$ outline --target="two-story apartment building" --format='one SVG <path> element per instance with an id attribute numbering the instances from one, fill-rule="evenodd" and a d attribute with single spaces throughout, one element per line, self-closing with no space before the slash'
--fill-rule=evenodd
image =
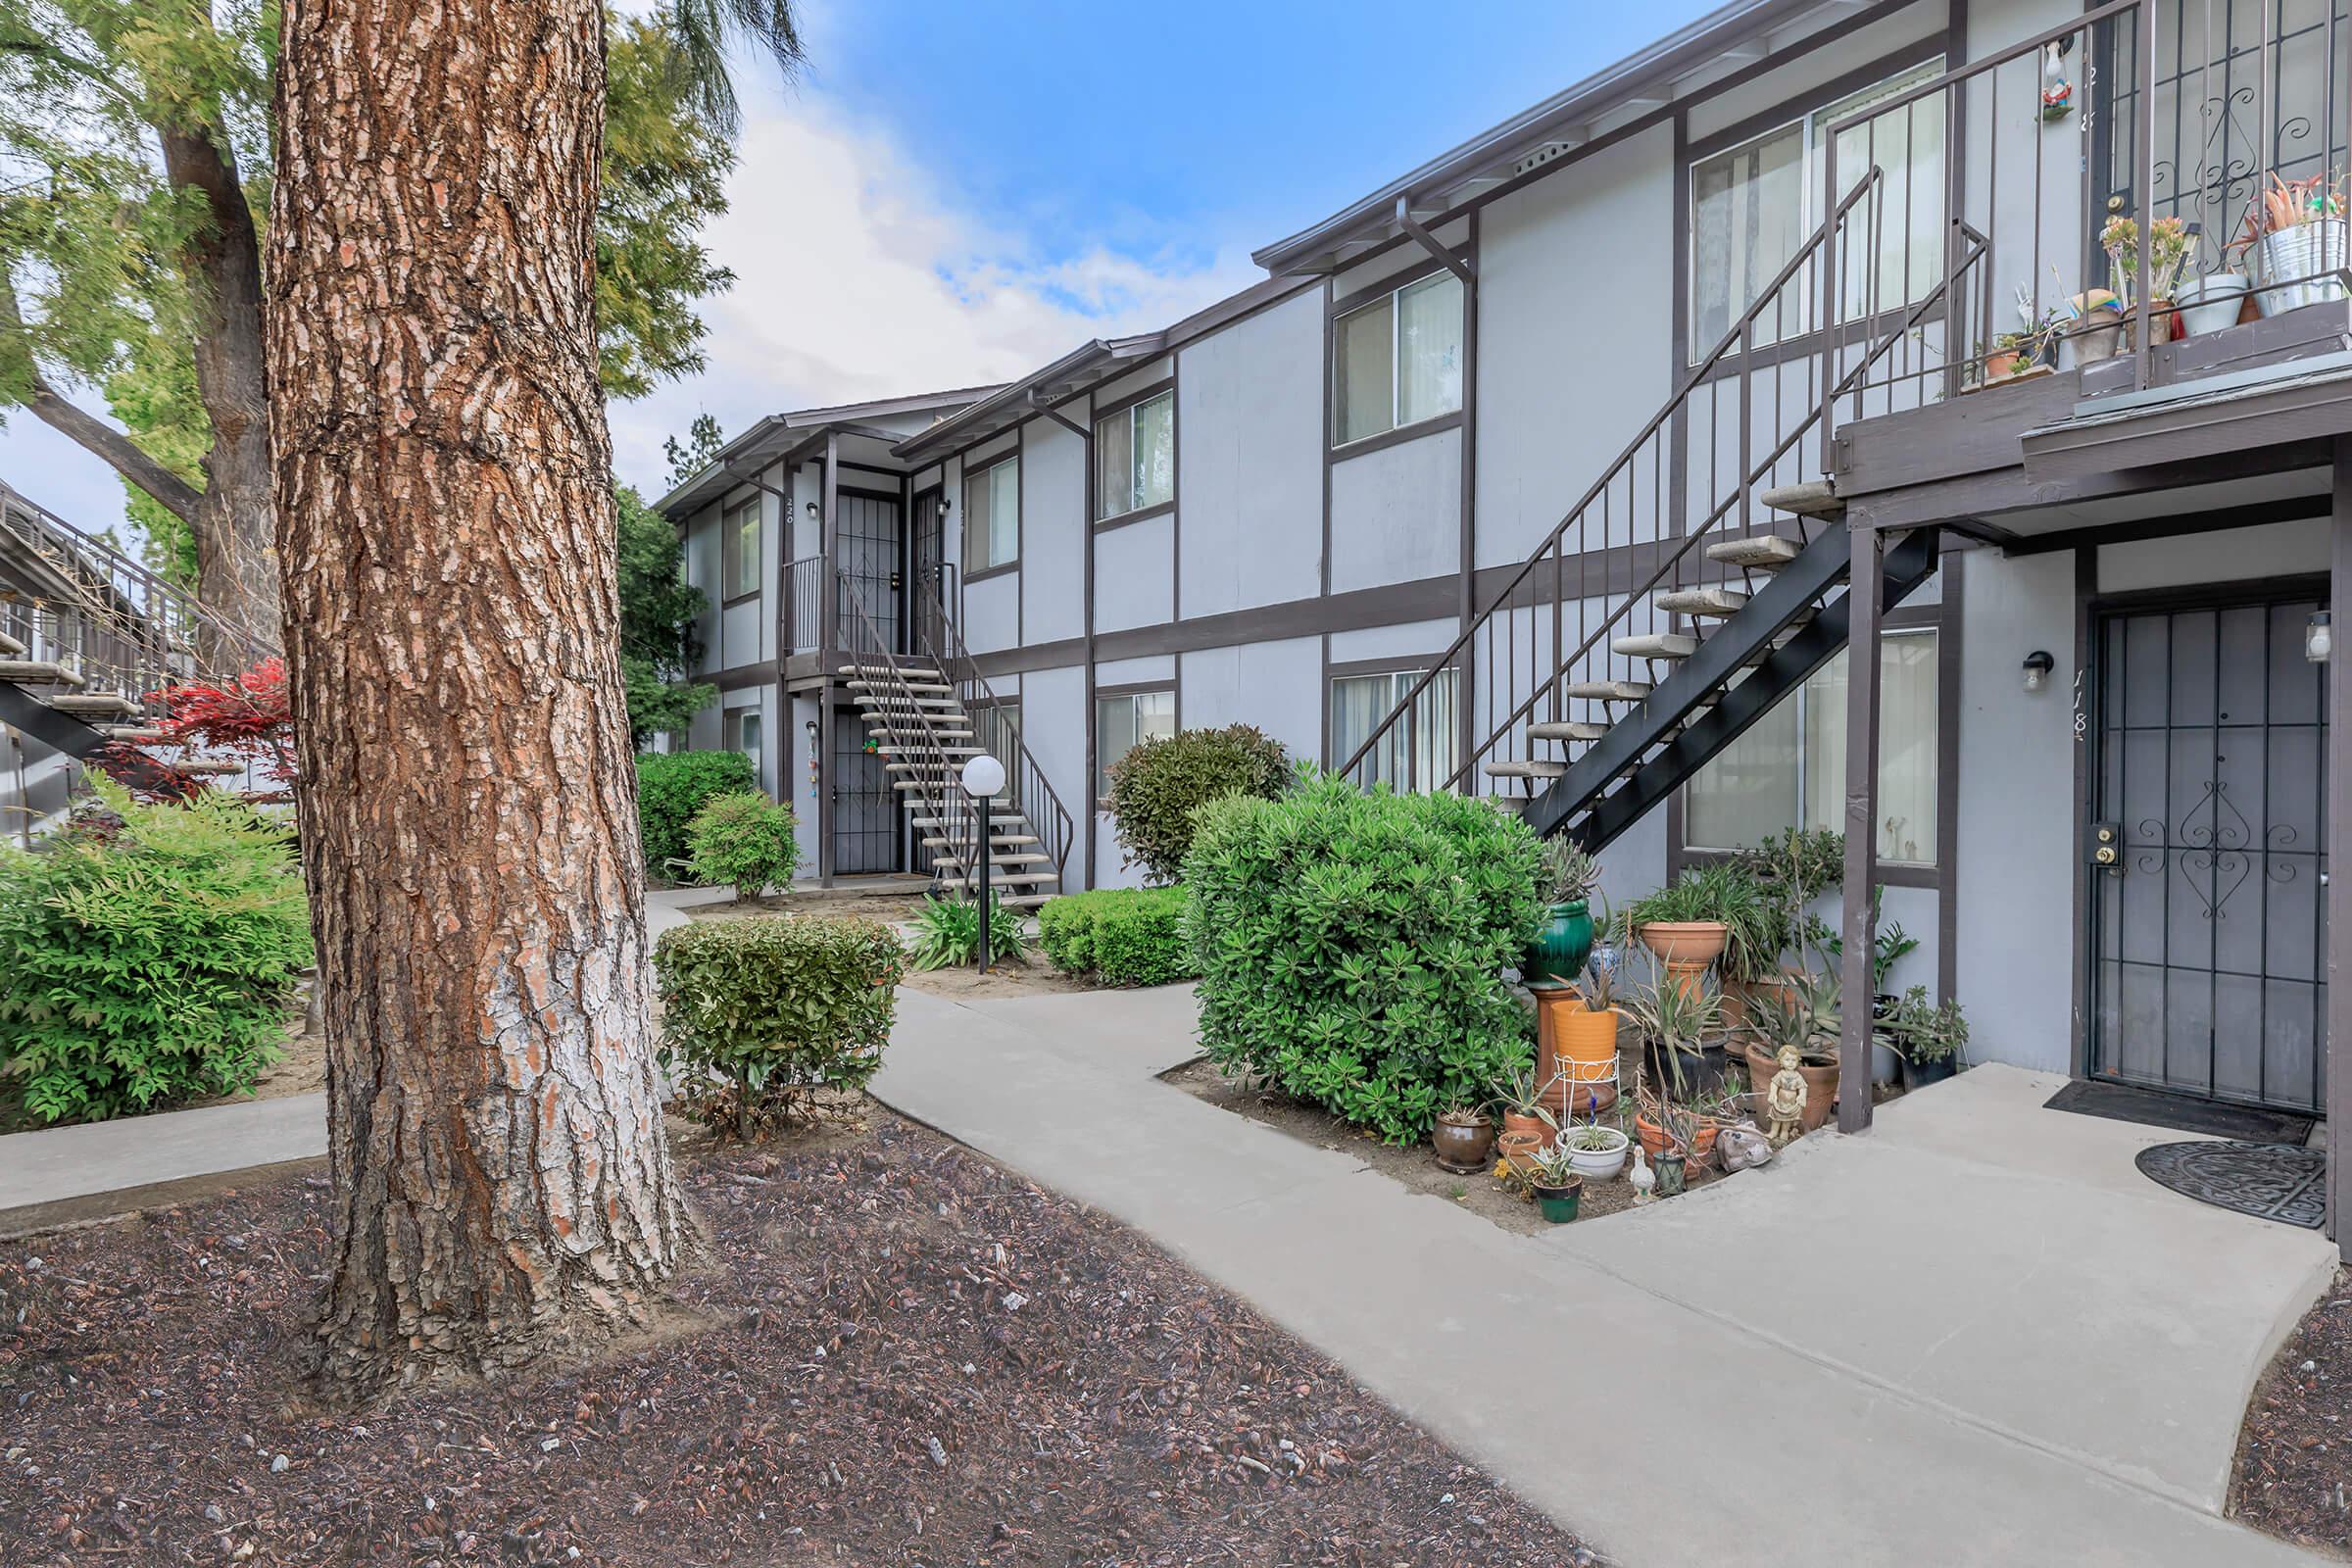
<path id="1" fill-rule="evenodd" d="M 1266 280 L 1162 331 L 1086 345 L 1007 386 L 770 419 L 665 503 L 716 606 L 710 670 L 728 695 L 691 739 L 754 751 L 769 788 L 800 803 L 812 859 L 826 875 L 970 863 L 970 838 L 909 761 L 991 749 L 1010 766 L 1008 869 L 1041 894 L 1127 879 L 1101 799 L 1102 770 L 1139 736 L 1243 720 L 1359 779 L 1505 796 L 1537 825 L 1597 846 L 1619 898 L 1788 824 L 1848 829 L 1847 952 L 1865 954 L 1874 916 L 1920 940 L 1891 977 L 1967 1003 L 1977 1055 L 2198 1098 L 2323 1114 L 2331 1081 L 2328 858 L 2335 823 L 2326 608 L 2351 524 L 2352 313 L 2341 274 L 2351 36 L 2340 0 L 2185 6 L 2175 0 L 1739 0 L 1257 253 Z M 2180 277 L 2101 244 L 2115 218 L 2182 220 Z M 1996 360 L 2010 330 L 2032 331 L 2027 374 Z M 2233 246 L 2249 212 L 2285 226 Z"/>

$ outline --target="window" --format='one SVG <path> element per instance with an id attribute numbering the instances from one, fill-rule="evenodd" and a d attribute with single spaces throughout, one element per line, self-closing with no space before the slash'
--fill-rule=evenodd
<path id="1" fill-rule="evenodd" d="M 1385 780 L 1395 787 L 1428 791 L 1442 788 L 1457 766 L 1458 741 L 1455 706 L 1455 670 L 1442 669 L 1414 701 L 1410 712 L 1390 728 L 1349 777 L 1363 789 Z M 1418 669 L 1333 678 L 1330 695 L 1331 763 L 1343 767 L 1382 721 L 1404 701 L 1424 672 Z"/>
<path id="2" fill-rule="evenodd" d="M 1787 126 L 1693 165 L 1690 173 L 1690 352 L 1693 363 L 1712 350 L 1820 223 L 1826 133 L 1838 121 L 1942 74 L 1939 58 L 1809 114 Z M 1838 140 L 1836 174 L 1843 199 L 1875 164 L 1886 176 L 1878 198 L 1853 210 L 1877 233 L 1878 267 L 1844 264 L 1843 317 L 1894 309 L 1924 297 L 1944 272 L 1943 100 L 1931 95 L 1852 126 Z M 1761 345 L 1809 330 L 1818 288 L 1802 269 L 1782 291 L 1783 305 L 1758 317 L 1754 340 Z"/>
<path id="3" fill-rule="evenodd" d="M 967 475 L 964 482 L 963 567 L 967 573 L 1006 564 L 1017 559 L 1019 548 L 1019 462 L 1014 454 Z"/>
<path id="4" fill-rule="evenodd" d="M 758 708 L 743 708 L 730 710 L 728 714 L 730 728 L 728 747 L 751 760 L 756 777 L 762 772 L 762 712 Z"/>
<path id="5" fill-rule="evenodd" d="M 757 497 L 725 512 L 722 517 L 722 600 L 729 602 L 758 593 L 760 586 L 760 503 Z"/>
<path id="6" fill-rule="evenodd" d="M 1174 393 L 1162 393 L 1111 415 L 1097 422 L 1098 518 L 1108 518 L 1165 504 L 1174 500 Z"/>
<path id="7" fill-rule="evenodd" d="M 1841 652 L 1708 763 L 1686 788 L 1685 838 L 1688 848 L 1721 850 L 1750 846 L 1792 824 L 1813 828 L 1841 829 L 1845 760 L 1846 654 Z M 1882 719 L 1877 854 L 1888 862 L 1933 866 L 1936 858 L 1938 642 L 1935 631 L 1888 633 L 1882 644 Z"/>
<path id="8" fill-rule="evenodd" d="M 1460 410 L 1463 391 L 1463 291 L 1459 278 L 1449 270 L 1431 275 L 1341 317 L 1334 324 L 1334 439 L 1337 445 L 1354 441 Z"/>
<path id="9" fill-rule="evenodd" d="M 1108 770 L 1139 741 L 1171 737 L 1176 731 L 1176 700 L 1174 691 L 1165 689 L 1098 697 L 1097 711 L 1097 799 L 1107 799 L 1109 793 Z"/>

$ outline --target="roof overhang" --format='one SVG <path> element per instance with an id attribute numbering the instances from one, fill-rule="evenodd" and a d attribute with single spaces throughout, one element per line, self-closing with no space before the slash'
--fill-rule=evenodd
<path id="1" fill-rule="evenodd" d="M 999 385 L 988 385 L 899 398 L 796 411 L 765 416 L 720 448 L 711 462 L 656 503 L 654 510 L 672 516 L 708 504 L 745 482 L 748 474 L 770 466 L 828 431 L 870 437 L 887 450 L 905 434 L 866 422 L 934 410 L 949 416 L 1003 390 Z"/>
<path id="2" fill-rule="evenodd" d="M 1096 339 L 911 437 L 903 438 L 893 450 L 904 461 L 918 465 L 931 455 L 965 446 L 1014 426 L 1038 413 L 1152 360 L 1166 350 L 1167 333 L 1156 332 L 1109 340 Z"/>
<path id="3" fill-rule="evenodd" d="M 1862 12 L 1899 10 L 1903 0 L 1737 0 L 1442 155 L 1312 226 L 1253 253 L 1252 260 L 1274 274 L 1326 274 L 1407 233 L 1400 214 L 1432 228 L 1507 184 Z"/>

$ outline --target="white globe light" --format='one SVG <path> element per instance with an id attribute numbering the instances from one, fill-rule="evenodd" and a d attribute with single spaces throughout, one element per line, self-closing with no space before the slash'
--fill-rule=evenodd
<path id="1" fill-rule="evenodd" d="M 983 754 L 967 759 L 961 769 L 961 784 L 966 794 L 975 799 L 995 797 L 1004 787 L 1006 776 L 1004 765 L 993 757 Z"/>

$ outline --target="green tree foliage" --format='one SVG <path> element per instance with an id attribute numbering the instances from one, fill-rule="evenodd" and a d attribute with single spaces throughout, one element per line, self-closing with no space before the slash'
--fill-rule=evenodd
<path id="1" fill-rule="evenodd" d="M 1305 774 L 1297 790 L 1277 801 L 1234 797 L 1203 808 L 1183 874 L 1192 899 L 1188 924 L 1201 975 L 1200 1033 L 1207 1056 L 1226 1072 L 1247 1072 L 1401 1145 L 1425 1138 L 1441 1108 L 1488 1100 L 1494 1084 L 1531 1054 L 1527 1022 L 1500 976 L 1519 959 L 1544 911 L 1537 895 L 1538 842 L 1525 823 L 1483 801 L 1445 794 L 1360 793 L 1342 778 Z"/>
<path id="2" fill-rule="evenodd" d="M 312 959 L 305 897 L 286 831 L 260 818 L 236 797 L 208 790 L 185 805 L 140 804 L 103 775 L 92 778 L 120 828 L 76 827 L 38 854 L 0 849 L 0 1054 L 31 1112 L 47 1121 L 98 1119 L 161 1107 L 191 1097 L 242 1092 L 279 1052 L 295 977 Z"/>
<path id="3" fill-rule="evenodd" d="M 1272 800 L 1291 782 L 1290 764 L 1282 745 L 1251 725 L 1236 724 L 1220 729 L 1196 729 L 1139 742 L 1109 768 L 1108 808 L 1115 821 L 1127 866 L 1142 865 L 1152 882 L 1165 884 L 1176 880 L 1193 836 L 1195 813 L 1206 803 L 1234 793 Z"/>
<path id="4" fill-rule="evenodd" d="M 732 885 L 743 902 L 758 898 L 770 886 L 789 884 L 800 860 L 795 816 L 790 808 L 770 802 L 765 795 L 756 790 L 720 796 L 706 804 L 687 826 L 688 859 L 695 881 L 704 885 Z"/>
<path id="5" fill-rule="evenodd" d="M 0 0 L 0 410 L 28 409 L 52 422 L 73 418 L 75 388 L 99 390 L 129 438 L 105 456 L 123 475 L 154 564 L 192 577 L 186 498 L 202 488 L 217 416 L 198 393 L 195 365 L 203 296 L 221 287 L 198 269 L 209 209 L 185 161 L 164 157 L 167 136 L 221 148 L 241 179 L 254 229 L 266 225 L 277 7 L 260 0 L 167 6 L 148 0 Z M 789 70 L 800 57 L 786 0 L 680 0 L 646 17 L 609 20 L 607 149 L 596 240 L 601 372 L 609 394 L 630 399 L 706 366 L 699 302 L 734 281 L 696 240 L 702 224 L 723 212 L 736 120 L 720 48 L 729 31 L 748 31 Z"/>
<path id="6" fill-rule="evenodd" d="M 672 491 L 700 472 L 713 461 L 725 443 L 717 420 L 708 413 L 701 413 L 690 422 L 688 439 L 682 443 L 675 435 L 664 439 L 664 456 L 669 465 L 668 484 Z"/>
<path id="7" fill-rule="evenodd" d="M 722 796 L 757 791 L 757 774 L 751 759 L 733 751 L 691 751 L 667 754 L 639 754 L 636 760 L 642 849 L 651 874 L 664 880 L 677 880 L 686 869 L 688 825 L 710 801 Z"/>
<path id="8" fill-rule="evenodd" d="M 788 915 L 699 921 L 666 930 L 656 943 L 655 963 L 662 1009 L 662 1065 L 690 1107 L 748 1136 L 754 1125 L 806 1117 L 819 1089 L 860 1089 L 879 1066 L 895 1013 L 895 987 L 904 970 L 905 956 L 896 934 L 876 921 Z"/>
<path id="9" fill-rule="evenodd" d="M 1189 900 L 1181 888 L 1101 889 L 1054 899 L 1038 908 L 1040 944 L 1057 967 L 1075 973 L 1091 973 L 1104 985 L 1126 987 L 1173 984 L 1198 978 L 1197 955 L 1182 926 Z"/>
<path id="10" fill-rule="evenodd" d="M 693 627 L 709 604 L 705 593 L 684 580 L 682 549 L 673 523 L 647 506 L 633 487 L 623 485 L 615 489 L 618 535 L 618 577 L 623 673 L 632 737 L 640 745 L 655 734 L 684 734 L 694 714 L 716 700 L 716 687 L 684 678 L 701 652 Z"/>

